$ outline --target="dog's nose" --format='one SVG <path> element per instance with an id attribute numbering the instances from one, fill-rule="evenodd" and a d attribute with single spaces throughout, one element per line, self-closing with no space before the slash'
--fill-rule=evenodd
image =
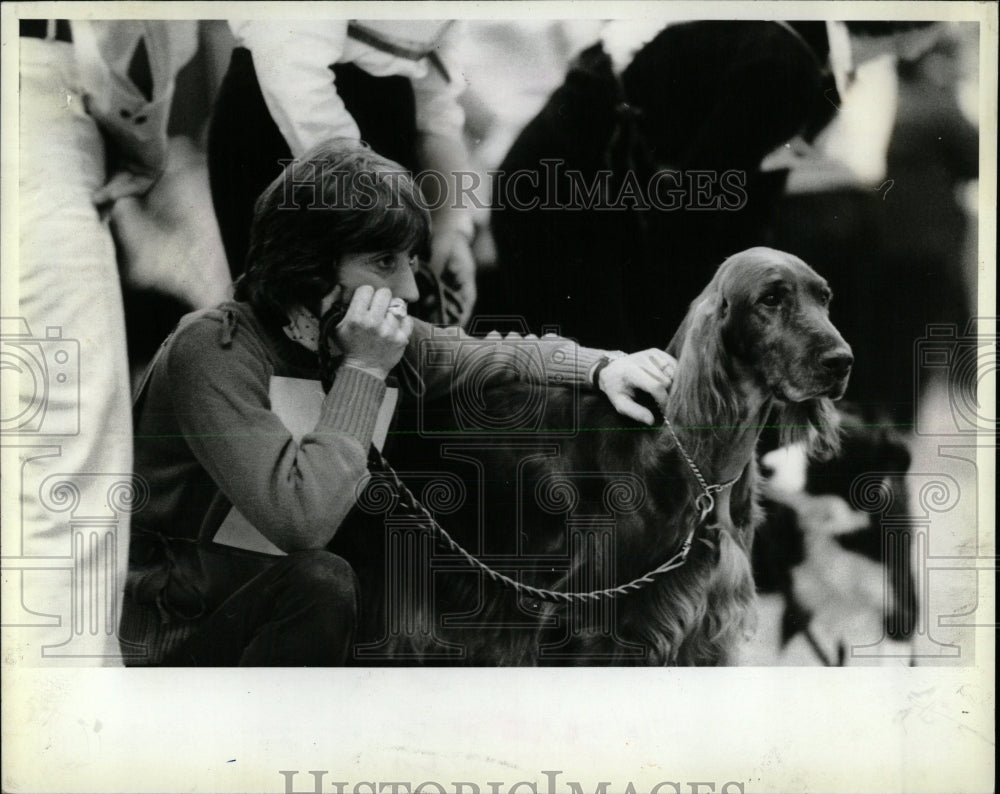
<path id="1" fill-rule="evenodd" d="M 853 364 L 854 359 L 852 353 L 848 350 L 841 349 L 823 355 L 821 359 L 822 366 L 835 375 L 839 377 L 845 377 L 849 372 Z"/>

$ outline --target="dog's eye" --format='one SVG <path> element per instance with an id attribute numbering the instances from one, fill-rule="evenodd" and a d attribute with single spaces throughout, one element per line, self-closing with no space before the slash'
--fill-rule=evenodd
<path id="1" fill-rule="evenodd" d="M 781 296 L 779 292 L 775 291 L 772 291 L 765 294 L 760 298 L 759 302 L 768 307 L 777 307 L 781 302 Z"/>
<path id="2" fill-rule="evenodd" d="M 820 294 L 819 301 L 821 306 L 825 307 L 829 306 L 833 296 L 831 292 L 826 291 Z"/>

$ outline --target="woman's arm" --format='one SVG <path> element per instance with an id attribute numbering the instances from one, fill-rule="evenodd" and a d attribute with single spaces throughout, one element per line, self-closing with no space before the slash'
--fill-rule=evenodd
<path id="1" fill-rule="evenodd" d="M 459 328 L 435 328 L 415 319 L 413 333 L 405 355 L 421 374 L 426 389 L 424 398 L 431 399 L 474 383 L 476 392 L 485 387 L 520 380 L 554 386 L 581 386 L 603 390 L 618 412 L 650 425 L 656 418 L 633 399 L 638 391 L 649 393 L 658 404 L 664 404 L 673 375 L 675 360 L 662 350 L 652 349 L 627 355 L 620 351 L 607 351 L 580 346 L 571 340 L 553 335 L 542 336 L 492 333 L 483 338 L 473 338 Z"/>
<path id="2" fill-rule="evenodd" d="M 285 552 L 325 547 L 354 503 L 367 474 L 367 454 L 385 389 L 384 381 L 361 370 L 347 367 L 339 371 L 330 392 L 325 396 L 317 426 L 297 443 L 270 407 L 269 386 L 273 369 L 262 342 L 245 325 L 238 325 L 228 346 L 221 345 L 219 320 L 209 317 L 190 323 L 176 334 L 166 359 L 167 375 L 173 385 L 172 404 L 181 432 L 201 466 L 235 507 L 268 539 Z"/>
<path id="3" fill-rule="evenodd" d="M 475 277 L 475 261 L 471 251 L 471 243 L 474 233 L 472 191 L 476 177 L 463 136 L 464 112 L 458 101 L 466 86 L 464 75 L 455 56 L 462 23 L 453 21 L 439 39 L 429 61 L 426 76 L 412 80 L 415 102 L 416 126 L 419 134 L 418 149 L 421 168 L 440 176 L 424 179 L 421 185 L 432 208 L 432 235 L 429 267 L 438 276 L 448 273 L 462 300 L 463 312 L 459 323 L 464 324 L 470 318 L 476 298 Z"/>

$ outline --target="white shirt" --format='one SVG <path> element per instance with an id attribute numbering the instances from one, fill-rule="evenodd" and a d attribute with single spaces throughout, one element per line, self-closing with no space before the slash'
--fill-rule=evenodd
<path id="1" fill-rule="evenodd" d="M 824 159 L 841 165 L 845 170 L 843 181 L 824 185 L 828 189 L 842 184 L 868 188 L 877 187 L 886 177 L 888 152 L 895 120 L 898 102 L 898 82 L 895 56 L 888 54 L 861 63 L 855 71 L 853 81 L 840 92 L 841 104 L 837 114 L 814 140 L 815 149 Z M 793 180 L 794 187 L 798 180 Z"/>
<path id="2" fill-rule="evenodd" d="M 116 144 L 119 166 L 137 174 L 158 175 L 165 166 L 167 147 L 167 126 L 177 73 L 197 50 L 197 23 L 193 21 L 170 21 L 110 20 L 104 21 L 72 20 L 73 46 L 88 112 Z M 128 78 L 129 65 L 140 41 L 144 39 L 152 81 L 152 98 L 147 98 Z"/>
<path id="3" fill-rule="evenodd" d="M 415 96 L 417 129 L 422 133 L 439 135 L 460 141 L 465 117 L 457 99 L 466 82 L 453 56 L 459 23 L 428 20 L 329 20 L 267 21 L 233 20 L 229 23 L 239 45 L 251 50 L 258 82 L 270 114 L 296 158 L 321 141 L 334 137 L 360 138 L 359 129 L 338 95 L 330 65 L 350 62 L 374 76 L 400 75 L 411 79 Z"/>
<path id="4" fill-rule="evenodd" d="M 855 68 L 848 29 L 842 21 L 826 21 L 829 48 L 829 63 L 840 97 L 840 104 L 836 115 L 810 145 L 798 138 L 780 146 L 760 163 L 762 170 L 790 168 L 786 192 L 792 194 L 825 191 L 846 187 L 867 189 L 877 186 L 885 178 L 887 154 L 896 115 L 898 89 L 895 58 L 890 55 L 865 62 Z"/>

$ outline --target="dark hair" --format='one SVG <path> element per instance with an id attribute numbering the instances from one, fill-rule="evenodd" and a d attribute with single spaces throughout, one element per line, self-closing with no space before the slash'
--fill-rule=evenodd
<path id="1" fill-rule="evenodd" d="M 399 164 L 377 154 L 366 143 L 340 138 L 323 142 L 290 163 L 257 199 L 254 209 L 245 272 L 236 285 L 235 296 L 271 318 L 284 317 L 288 309 L 298 304 L 317 311 L 320 299 L 336 286 L 338 265 L 343 254 L 376 251 L 408 251 L 426 256 L 429 238 L 429 213 L 409 172 Z"/>
<path id="2" fill-rule="evenodd" d="M 846 21 L 845 25 L 850 33 L 855 35 L 873 37 L 884 37 L 896 34 L 903 33 L 922 28 L 927 28 L 937 23 L 933 21 Z"/>

